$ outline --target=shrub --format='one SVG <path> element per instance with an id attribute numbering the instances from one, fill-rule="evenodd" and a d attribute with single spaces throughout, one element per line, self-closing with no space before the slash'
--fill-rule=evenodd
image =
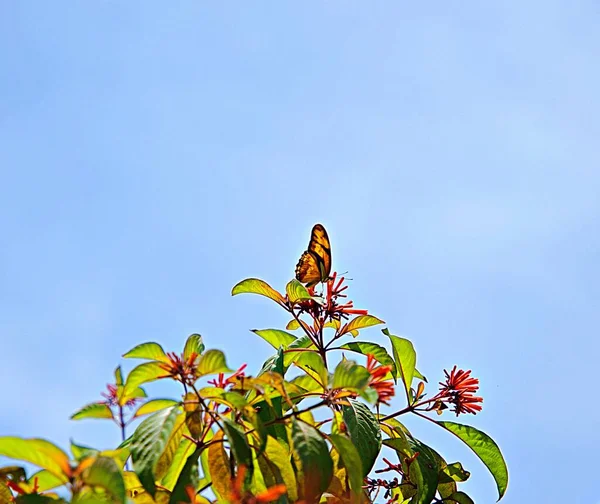
<path id="1" fill-rule="evenodd" d="M 122 357 L 144 360 L 124 377 L 120 366 L 102 401 L 86 405 L 71 417 L 114 420 L 120 430 L 123 442 L 113 450 L 101 450 L 72 443 L 69 455 L 47 440 L 0 437 L 0 455 L 24 461 L 41 468 L 29 477 L 22 466 L 0 468 L 0 502 L 57 503 L 69 498 L 74 502 L 207 503 L 212 501 L 236 503 L 292 502 L 365 503 L 371 502 L 467 504 L 474 501 L 458 487 L 470 477 L 460 462 L 448 463 L 438 452 L 414 436 L 398 419 L 412 414 L 455 435 L 474 451 L 493 475 L 501 499 L 508 484 L 508 471 L 498 446 L 488 435 L 470 426 L 438 418 L 451 412 L 458 416 L 480 412 L 483 399 L 477 396 L 478 380 L 462 369 L 445 370 L 445 380 L 432 387 L 418 368 L 413 343 L 384 329 L 391 353 L 381 345 L 362 339 L 362 331 L 385 322 L 349 302 L 344 278 L 330 273 L 329 241 L 322 250 L 312 241 L 297 267 L 297 275 L 307 286 L 293 278 L 282 294 L 260 279 L 250 278 L 235 285 L 232 295 L 247 293 L 265 296 L 288 313 L 290 320 L 285 329 L 265 329 L 252 331 L 274 347 L 275 352 L 254 375 L 247 374 L 245 364 L 233 372 L 221 350 L 206 349 L 201 335 L 189 335 L 181 353 L 167 352 L 156 342 L 141 343 Z M 180 385 L 181 397 L 148 399 L 143 385 L 159 380 L 170 380 Z M 389 406 L 391 398 L 400 394 L 405 406 L 395 410 Z M 129 438 L 126 431 L 132 421 L 143 418 Z M 391 454 L 384 458 L 382 446 Z M 323 279 L 321 292 L 315 287 Z"/>

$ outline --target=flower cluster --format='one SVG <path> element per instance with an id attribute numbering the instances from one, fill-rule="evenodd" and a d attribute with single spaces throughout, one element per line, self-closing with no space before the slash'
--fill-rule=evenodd
<path id="1" fill-rule="evenodd" d="M 239 381 L 244 379 L 246 376 L 244 371 L 248 364 L 243 364 L 239 369 L 227 378 L 225 378 L 225 373 L 219 373 L 217 379 L 209 380 L 207 383 L 212 385 L 217 388 L 225 389 L 229 386 L 235 386 Z"/>
<path id="2" fill-rule="evenodd" d="M 107 393 L 100 393 L 105 399 L 105 401 L 102 401 L 101 404 L 105 404 L 110 407 L 119 406 L 119 388 L 112 384 L 107 384 Z M 125 405 L 130 407 L 134 406 L 137 402 L 143 399 L 139 397 L 134 397 L 129 399 L 128 399 Z"/>
<path id="3" fill-rule="evenodd" d="M 377 362 L 373 355 L 369 354 L 367 357 L 367 369 L 371 375 L 369 386 L 374 389 L 375 389 L 378 395 L 378 403 L 382 403 L 389 406 L 389 401 L 395 394 L 394 384 L 391 380 L 387 380 L 386 377 L 393 367 L 389 365 L 384 366 L 384 365 L 377 366 Z"/>
<path id="4" fill-rule="evenodd" d="M 479 403 L 483 403 L 483 398 L 473 395 L 479 389 L 479 380 L 475 378 L 470 377 L 471 371 L 457 370 L 457 365 L 449 372 L 444 370 L 446 378 L 445 382 L 440 382 L 440 391 L 434 398 L 438 403 L 438 409 L 444 409 L 439 407 L 442 403 L 448 403 L 452 405 L 457 416 L 462 413 L 475 414 L 483 409 Z"/>
<path id="5" fill-rule="evenodd" d="M 197 360 L 199 356 L 196 352 L 192 352 L 186 359 L 183 354 L 178 355 L 174 352 L 168 352 L 167 355 L 169 362 L 160 364 L 160 368 L 164 370 L 167 374 L 157 378 L 172 378 L 186 384 L 193 384 L 197 378 Z"/>

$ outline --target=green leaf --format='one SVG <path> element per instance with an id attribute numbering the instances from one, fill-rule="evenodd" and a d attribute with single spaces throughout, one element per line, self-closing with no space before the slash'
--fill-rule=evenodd
<path id="1" fill-rule="evenodd" d="M 286 292 L 290 303 L 294 304 L 302 301 L 311 300 L 312 298 L 305 286 L 295 279 L 292 279 L 286 286 Z"/>
<path id="2" fill-rule="evenodd" d="M 382 332 L 389 337 L 392 345 L 394 358 L 396 363 L 396 367 L 397 377 L 402 379 L 408 397 L 415 371 L 416 361 L 416 353 L 412 344 L 409 340 L 397 336 L 391 335 L 386 328 Z"/>
<path id="3" fill-rule="evenodd" d="M 349 486 L 352 492 L 354 502 L 360 502 L 360 498 L 362 491 L 363 479 L 361 475 L 364 473 L 360 456 L 352 441 L 343 435 L 332 434 L 328 437 L 339 454 L 342 461 L 346 469 L 346 473 L 348 478 Z"/>
<path id="4" fill-rule="evenodd" d="M 251 406 L 243 408 L 242 412 L 244 419 L 250 423 L 254 429 L 250 435 L 253 442 L 252 444 L 257 456 L 261 455 L 264 450 L 267 440 L 268 432 L 260 416 L 256 411 L 254 407 Z"/>
<path id="5" fill-rule="evenodd" d="M 172 491 L 183 469 L 188 458 L 193 452 L 195 448 L 195 444 L 188 438 L 182 438 L 177 449 L 165 474 L 161 480 L 161 485 L 171 491 Z"/>
<path id="6" fill-rule="evenodd" d="M 121 366 L 117 366 L 114 373 L 115 377 L 115 384 L 118 388 L 119 387 L 123 386 L 123 378 L 122 373 Z"/>
<path id="7" fill-rule="evenodd" d="M 435 496 L 438 484 L 438 475 L 440 470 L 440 466 L 435 452 L 423 443 L 409 436 L 408 441 L 411 447 L 412 452 L 419 454 L 410 466 L 410 474 L 412 475 L 417 465 L 421 476 L 417 476 L 418 483 L 416 504 L 427 504 L 431 503 Z"/>
<path id="8" fill-rule="evenodd" d="M 470 472 L 464 469 L 460 462 L 456 462 L 448 465 L 443 469 L 444 473 L 455 482 L 463 482 L 468 480 L 470 476 Z"/>
<path id="9" fill-rule="evenodd" d="M 88 457 L 93 456 L 97 456 L 100 451 L 96 449 L 89 447 L 77 444 L 71 440 L 71 451 L 75 460 L 80 461 Z"/>
<path id="10" fill-rule="evenodd" d="M 361 390 L 366 387 L 371 377 L 369 371 L 364 367 L 357 364 L 353 361 L 347 360 L 341 360 L 334 371 L 332 388 L 337 389 L 352 389 Z"/>
<path id="11" fill-rule="evenodd" d="M 251 331 L 258 335 L 266 341 L 276 349 L 278 349 L 282 346 L 285 348 L 292 343 L 297 340 L 296 336 L 284 331 L 276 329 L 265 329 L 261 330 L 253 330 Z"/>
<path id="12" fill-rule="evenodd" d="M 279 347 L 277 353 L 269 358 L 263 365 L 258 375 L 259 376 L 265 373 L 272 372 L 278 373 L 283 377 L 288 369 L 284 365 L 284 354 L 283 347 Z"/>
<path id="13" fill-rule="evenodd" d="M 446 421 L 438 421 L 437 423 L 455 435 L 471 448 L 489 470 L 495 481 L 498 489 L 499 497 L 498 501 L 503 497 L 506 491 L 508 483 L 508 471 L 507 466 L 498 445 L 485 433 L 470 426 Z"/>
<path id="14" fill-rule="evenodd" d="M 225 356 L 222 351 L 213 349 L 207 351 L 202 354 L 198 362 L 198 376 L 203 376 L 211 374 L 231 372 L 231 371 L 227 366 Z"/>
<path id="15" fill-rule="evenodd" d="M 350 342 L 341 346 L 340 349 L 348 350 L 365 355 L 372 355 L 381 364 L 385 366 L 392 366 L 392 373 L 395 381 L 397 376 L 396 366 L 394 361 L 385 348 L 375 343 L 369 342 Z"/>
<path id="16" fill-rule="evenodd" d="M 186 415 L 182 414 L 177 416 L 171 433 L 161 456 L 158 460 L 154 467 L 154 472 L 155 480 L 161 480 L 167 473 L 183 437 L 186 425 Z"/>
<path id="17" fill-rule="evenodd" d="M 361 457 L 363 471 L 362 478 L 366 477 L 371 470 L 376 460 L 381 448 L 382 442 L 381 430 L 377 419 L 367 406 L 362 403 L 355 400 L 350 400 L 350 406 L 343 406 L 343 417 L 347 427 L 350 438 L 357 449 Z"/>
<path id="18" fill-rule="evenodd" d="M 343 326 L 339 334 L 344 334 L 366 328 L 372 326 L 384 323 L 384 321 L 376 317 L 369 315 L 359 315 Z"/>
<path id="19" fill-rule="evenodd" d="M 92 403 L 83 407 L 76 412 L 71 416 L 71 420 L 79 420 L 87 418 L 106 419 L 113 419 L 113 414 L 110 408 L 107 404 L 103 403 Z"/>
<path id="20" fill-rule="evenodd" d="M 55 445 L 45 440 L 36 438 L 26 439 L 5 436 L 7 437 L 0 437 L 0 455 L 10 458 L 28 462 L 41 468 L 47 470 L 59 478 L 64 482 L 68 482 L 68 477 L 71 473 L 68 455 Z"/>
<path id="21" fill-rule="evenodd" d="M 239 465 L 245 465 L 250 473 L 252 470 L 252 454 L 245 435 L 238 425 L 225 417 L 223 420 L 223 427 L 235 459 Z"/>
<path id="22" fill-rule="evenodd" d="M 450 504 L 454 503 L 459 504 L 475 504 L 473 500 L 465 493 L 461 491 L 458 491 L 449 496 L 448 498 L 444 499 L 444 502 L 448 502 Z"/>
<path id="23" fill-rule="evenodd" d="M 178 404 L 178 402 L 174 400 L 170 399 L 155 399 L 146 402 L 139 407 L 135 412 L 134 417 L 138 417 L 144 415 L 156 412 L 166 408 L 174 406 Z"/>
<path id="24" fill-rule="evenodd" d="M 285 301 L 282 295 L 265 282 L 259 279 L 254 278 L 250 278 L 240 282 L 233 287 L 232 291 L 232 295 L 235 295 L 243 293 L 249 293 L 261 295 L 269 298 L 283 305 Z"/>
<path id="25" fill-rule="evenodd" d="M 148 382 L 154 381 L 168 374 L 163 368 L 161 368 L 159 362 L 147 362 L 139 365 L 132 369 L 126 379 L 123 397 L 130 397 L 130 394 L 142 384 Z"/>
<path id="26" fill-rule="evenodd" d="M 333 463 L 327 445 L 322 437 L 315 428 L 303 422 L 293 419 L 292 422 L 292 438 L 295 454 L 298 458 L 300 463 L 303 477 L 302 482 L 304 496 L 304 500 L 308 502 L 318 502 L 317 498 L 326 490 L 333 476 Z"/>
<path id="27" fill-rule="evenodd" d="M 418 371 L 419 370 L 415 368 L 414 373 L 414 378 L 416 378 L 425 382 L 426 383 L 428 383 L 427 378 Z"/>
<path id="28" fill-rule="evenodd" d="M 125 502 L 125 486 L 122 474 L 117 464 L 112 458 L 106 457 L 98 457 L 91 466 L 84 470 L 82 475 L 82 479 L 86 484 L 90 486 L 103 488 L 119 502 Z"/>
<path id="29" fill-rule="evenodd" d="M 199 356 L 204 351 L 205 347 L 203 343 L 201 335 L 195 333 L 190 335 L 186 341 L 184 349 L 183 356 L 185 360 L 189 359 L 194 353 Z"/>
<path id="30" fill-rule="evenodd" d="M 15 502 L 17 504 L 69 504 L 64 499 L 51 497 L 49 496 L 37 494 L 26 494 L 17 496 Z M 71 501 L 78 504 L 82 502 L 82 500 L 79 499 Z M 96 501 L 91 503 L 88 499 L 85 503 L 94 504 L 100 504 Z"/>
<path id="31" fill-rule="evenodd" d="M 135 431 L 130 445 L 133 464 L 134 469 L 139 478 L 141 483 L 146 491 L 154 497 L 156 491 L 155 480 L 155 467 L 168 443 L 170 439 L 179 412 L 176 406 L 159 411 L 142 421 Z"/>
<path id="32" fill-rule="evenodd" d="M 203 448 L 198 447 L 187 459 L 179 477 L 169 500 L 169 504 L 191 503 L 186 488 L 190 486 L 195 489 L 197 488 L 199 480 L 199 473 L 198 460 Z"/>
<path id="33" fill-rule="evenodd" d="M 170 360 L 160 344 L 153 342 L 147 342 L 138 345 L 123 355 L 124 358 L 136 358 L 145 359 L 153 361 L 159 361 L 167 364 Z"/>

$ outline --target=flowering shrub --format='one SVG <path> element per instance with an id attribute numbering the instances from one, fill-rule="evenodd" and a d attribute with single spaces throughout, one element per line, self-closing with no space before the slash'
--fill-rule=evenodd
<path id="1" fill-rule="evenodd" d="M 412 435 L 399 419 L 413 414 L 454 434 L 476 453 L 495 480 L 501 499 L 509 482 L 507 469 L 499 448 L 491 438 L 474 427 L 438 418 L 451 412 L 458 416 L 480 412 L 483 399 L 477 396 L 479 380 L 455 366 L 436 387 L 430 387 L 418 368 L 414 344 L 383 329 L 391 350 L 362 338 L 364 329 L 385 323 L 349 301 L 343 278 L 334 273 L 325 281 L 322 293 L 316 286 L 306 287 L 295 278 L 287 284 L 284 295 L 260 279 L 248 279 L 236 284 L 231 294 L 251 293 L 267 297 L 290 315 L 286 329 L 265 329 L 252 331 L 276 350 L 257 373 L 248 375 L 245 364 L 234 371 L 229 368 L 223 351 L 206 348 L 200 334 L 189 335 L 181 353 L 167 352 L 156 342 L 143 343 L 124 354 L 124 358 L 144 360 L 124 377 L 119 366 L 115 371 L 115 380 L 102 395 L 104 400 L 86 405 L 71 417 L 75 420 L 94 418 L 114 421 L 121 431 L 122 443 L 114 449 L 102 450 L 71 443 L 71 456 L 47 440 L 0 437 L 0 455 L 30 463 L 41 469 L 28 477 L 22 466 L 0 468 L 0 502 L 55 503 L 71 497 L 72 502 L 206 503 L 211 502 L 247 503 L 285 502 L 459 504 L 474 502 L 458 486 L 470 477 L 460 462 L 448 463 L 437 451 Z M 181 397 L 148 399 L 144 386 L 159 379 L 179 383 Z M 137 418 L 144 418 L 129 437 L 126 428 Z M 404 407 L 395 410 L 390 404 L 400 396 Z"/>

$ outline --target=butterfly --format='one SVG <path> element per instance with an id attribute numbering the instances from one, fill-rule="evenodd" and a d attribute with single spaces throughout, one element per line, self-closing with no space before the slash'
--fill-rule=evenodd
<path id="1" fill-rule="evenodd" d="M 325 229 L 321 224 L 316 224 L 312 229 L 310 241 L 307 249 L 300 258 L 296 266 L 295 273 L 296 279 L 310 288 L 320 282 L 325 282 L 329 277 L 331 269 L 331 254 L 329 238 Z"/>

